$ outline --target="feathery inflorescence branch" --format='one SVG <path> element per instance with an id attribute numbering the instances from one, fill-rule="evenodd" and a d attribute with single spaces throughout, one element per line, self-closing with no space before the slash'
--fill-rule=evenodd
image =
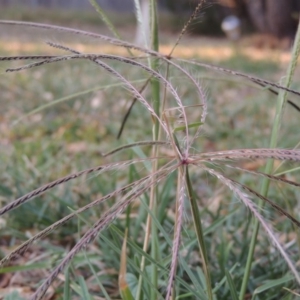
<path id="1" fill-rule="evenodd" d="M 168 284 L 167 289 L 166 298 L 164 299 L 170 299 L 173 287 L 176 274 L 177 265 L 180 245 L 181 235 L 181 231 L 183 219 L 184 206 L 185 192 L 185 168 L 183 168 L 183 171 L 181 175 L 181 171 L 178 176 L 179 176 L 178 185 L 178 199 L 176 205 L 176 217 L 174 231 L 174 237 L 173 241 L 172 254 L 170 272 Z"/>
<path id="2" fill-rule="evenodd" d="M 233 70 L 225 68 L 224 68 L 210 64 L 203 63 L 195 60 L 189 60 L 176 58 L 177 61 L 180 61 L 189 64 L 191 64 L 209 69 L 239 77 L 241 77 L 245 79 L 260 85 L 261 86 L 266 87 L 271 86 L 289 92 L 298 96 L 300 96 L 300 92 L 290 88 L 288 88 L 276 83 L 260 78 L 247 74 Z"/>
<path id="3" fill-rule="evenodd" d="M 78 252 L 84 248 L 95 239 L 98 234 L 104 229 L 121 213 L 125 210 L 128 205 L 148 190 L 150 189 L 153 184 L 156 184 L 174 171 L 177 167 L 171 166 L 170 168 L 159 170 L 156 176 L 152 176 L 147 180 L 141 184 L 134 188 L 129 192 L 117 203 L 108 211 L 90 228 L 65 257 L 46 279 L 42 285 L 38 288 L 34 294 L 30 299 L 33 300 L 38 300 L 42 298 L 49 287 L 58 275 L 70 262 Z"/>
<path id="4" fill-rule="evenodd" d="M 128 189 L 132 189 L 142 184 L 153 177 L 153 173 L 146 176 L 108 194 L 98 199 L 97 199 L 81 208 L 76 210 L 72 213 L 52 224 L 28 240 L 18 247 L 8 255 L 0 261 L 0 267 L 5 264 L 19 256 L 23 254 L 28 248 L 33 243 L 37 240 L 42 238 L 49 234 L 58 227 L 61 226 L 74 217 L 81 213 L 114 197 L 119 196 L 125 193 Z M 160 172 L 165 169 L 171 170 L 175 167 L 171 165 L 173 162 L 172 160 L 160 169 Z"/>
<path id="5" fill-rule="evenodd" d="M 100 60 L 105 59 L 110 59 L 115 60 L 139 67 L 143 69 L 149 73 L 154 77 L 158 79 L 164 83 L 173 95 L 181 110 L 184 117 L 186 128 L 186 133 L 188 137 L 188 127 L 187 120 L 184 108 L 181 100 L 175 89 L 170 82 L 157 72 L 145 65 L 128 58 L 117 56 L 101 54 L 76 54 L 74 55 L 58 56 L 54 57 L 52 56 L 46 57 L 48 56 L 39 57 L 42 61 L 33 63 L 20 67 L 7 69 L 7 72 L 12 72 L 19 71 L 52 63 L 57 62 L 75 59 L 87 59 L 93 61 L 112 74 L 122 81 L 129 89 L 133 94 L 151 113 L 160 123 L 165 132 L 168 133 L 165 126 L 162 121 L 157 115 L 154 110 L 146 100 L 133 85 L 118 72 Z M 29 59 L 29 56 L 14 57 L 14 60 L 19 59 Z M 59 47 L 64 48 L 76 53 L 78 52 L 63 46 Z M 5 57 L 0 59 L 5 60 Z M 36 56 L 32 56 L 35 58 Z"/>
<path id="6" fill-rule="evenodd" d="M 269 174 L 267 174 L 263 172 L 255 171 L 244 168 L 243 168 L 236 166 L 224 164 L 221 165 L 223 166 L 247 173 L 264 177 L 266 177 L 274 181 L 279 181 L 283 183 L 284 183 L 298 187 L 300 187 L 300 183 L 286 179 L 282 177 Z"/>
<path id="7" fill-rule="evenodd" d="M 144 162 L 148 160 L 156 159 L 158 158 L 149 158 L 145 159 L 137 159 L 107 164 L 88 169 L 75 173 L 69 175 L 56 180 L 50 183 L 44 185 L 34 190 L 15 200 L 0 209 L 0 216 L 16 208 L 20 205 L 39 195 L 40 195 L 49 190 L 59 185 L 84 175 L 87 175 L 94 172 L 103 172 L 115 169 L 116 168 L 122 168 L 129 165 L 140 162 Z"/>
<path id="8" fill-rule="evenodd" d="M 230 180 L 250 194 L 251 194 L 264 201 L 271 205 L 271 206 L 281 214 L 285 216 L 295 225 L 299 228 L 300 228 L 300 221 L 299 221 L 286 211 L 274 202 L 252 189 L 245 185 L 238 182 L 234 180 L 230 179 Z"/>
<path id="9" fill-rule="evenodd" d="M 230 159 L 255 159 L 262 158 L 266 159 L 270 158 L 280 160 L 300 161 L 300 150 L 276 149 L 261 148 L 257 149 L 241 149 L 221 151 L 201 153 L 202 154 L 190 156 L 195 162 L 202 161 L 220 161 Z"/>
<path id="10" fill-rule="evenodd" d="M 300 96 L 300 92 L 266 80 L 250 75 L 239 72 L 229 69 L 216 66 L 210 64 L 202 63 L 198 61 L 194 60 L 189 60 L 173 57 L 166 56 L 158 52 L 135 45 L 124 41 L 120 40 L 96 33 L 65 27 L 47 24 L 38 23 L 32 22 L 14 21 L 8 20 L 0 20 L 0 24 L 8 25 L 21 26 L 26 26 L 44 29 L 48 30 L 52 30 L 71 33 L 73 34 L 87 36 L 105 41 L 114 45 L 127 48 L 133 49 L 159 58 L 165 60 L 170 61 L 173 59 L 183 62 L 187 64 L 192 64 L 215 70 L 219 72 L 224 72 L 236 76 L 242 77 L 253 82 L 262 84 L 264 86 L 270 86 L 287 91 Z"/>
<path id="11" fill-rule="evenodd" d="M 292 223 L 298 227 L 300 227 L 300 221 L 299 221 L 286 211 L 273 201 L 262 195 L 256 191 L 249 187 L 239 182 L 228 177 L 226 177 L 239 187 L 244 190 L 248 193 L 260 199 L 269 204 L 276 210 L 281 214 L 287 217 Z M 223 166 L 237 170 L 250 173 L 250 174 L 262 176 L 262 177 L 266 177 L 274 181 L 278 181 L 291 185 L 298 187 L 300 187 L 300 184 L 289 180 L 261 172 L 246 170 L 248 169 L 241 168 L 234 166 L 223 164 L 221 165 L 217 164 L 216 166 Z M 196 166 L 203 167 L 200 164 Z"/>
<path id="12" fill-rule="evenodd" d="M 258 211 L 256 205 L 253 203 L 248 194 L 244 193 L 239 189 L 234 181 L 224 176 L 220 173 L 210 168 L 202 167 L 202 169 L 206 171 L 210 174 L 218 179 L 234 193 L 251 212 L 254 217 L 259 221 L 261 225 L 265 230 L 269 238 L 278 250 L 286 262 L 298 283 L 300 285 L 300 277 L 299 273 L 296 268 L 294 262 L 292 262 L 288 255 L 280 243 L 274 232 L 266 221 Z"/>
<path id="13" fill-rule="evenodd" d="M 84 206 L 54 223 L 38 233 L 15 249 L 0 261 L 0 267 L 21 255 L 37 240 L 43 238 L 60 226 L 61 226 L 74 217 L 81 213 L 114 197 L 118 196 L 122 194 L 127 190 L 136 186 L 140 184 L 144 181 L 148 179 L 151 175 L 145 177 L 130 184 L 126 186 L 116 190 Z"/>

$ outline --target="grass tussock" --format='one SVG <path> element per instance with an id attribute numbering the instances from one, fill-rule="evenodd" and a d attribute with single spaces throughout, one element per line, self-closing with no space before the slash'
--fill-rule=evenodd
<path id="1" fill-rule="evenodd" d="M 0 271 L 5 278 L 13 271 L 36 270 L 35 283 L 29 285 L 32 300 L 62 295 L 64 299 L 115 299 L 223 299 L 293 299 L 299 290 L 299 217 L 298 209 L 300 153 L 297 142 L 299 137 L 294 120 L 285 114 L 299 115 L 298 97 L 300 93 L 291 85 L 299 50 L 298 31 L 285 83 L 278 83 L 242 72 L 192 59 L 181 58 L 174 54 L 188 28 L 206 5 L 201 0 L 168 53 L 160 52 L 156 1 L 150 0 L 149 14 L 151 35 L 146 47 L 123 41 L 115 26 L 95 1 L 90 1 L 115 37 L 62 26 L 20 21 L 0 21 L 1 27 L 20 26 L 98 40 L 124 52 L 118 54 L 87 52 L 63 42 L 46 42 L 54 54 L 38 55 L 31 54 L 2 56 L 0 60 L 9 74 L 2 75 L 7 98 L 11 97 L 10 83 L 18 86 L 14 96 L 22 97 L 22 101 L 6 107 L 7 114 L 2 125 L 13 124 L 3 140 L 9 150 L 0 154 L 5 160 L 3 182 L 0 186 L 3 206 L 0 210 L 4 246 Z M 38 88 L 48 102 L 36 105 L 34 99 Z M 135 1 L 137 20 L 143 21 L 139 1 Z M 34 100 L 25 104 L 27 97 Z M 42 85 L 35 84 L 45 78 Z"/>

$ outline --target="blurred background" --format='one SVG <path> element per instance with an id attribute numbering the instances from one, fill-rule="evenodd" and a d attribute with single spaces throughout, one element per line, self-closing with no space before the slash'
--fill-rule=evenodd
<path id="1" fill-rule="evenodd" d="M 255 32 L 269 35 L 279 39 L 285 38 L 291 40 L 295 32 L 300 8 L 300 0 L 207 0 L 204 9 L 190 31 L 195 34 L 201 34 L 217 36 L 222 35 L 221 24 L 225 17 L 232 15 L 238 17 L 241 22 L 242 30 L 244 34 L 254 33 Z M 0 16 L 5 19 L 10 18 L 29 21 L 33 19 L 45 19 L 45 13 L 51 20 L 51 11 L 55 22 L 60 17 L 66 21 L 71 17 L 71 13 L 82 12 L 76 16 L 76 20 L 91 23 L 99 22 L 98 18 L 89 2 L 82 0 L 68 0 L 64 1 L 54 0 L 0 0 Z M 162 16 L 161 26 L 165 30 L 176 31 L 181 29 L 183 24 L 199 1 L 195 0 L 158 0 L 160 12 Z M 134 1 L 130 0 L 97 0 L 103 9 L 107 10 L 113 15 L 117 15 L 117 21 L 129 25 L 134 24 Z"/>

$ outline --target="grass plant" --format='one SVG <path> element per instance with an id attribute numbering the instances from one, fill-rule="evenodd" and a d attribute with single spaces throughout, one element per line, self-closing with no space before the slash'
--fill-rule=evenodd
<path id="1" fill-rule="evenodd" d="M 65 299 L 116 299 L 233 299 L 293 299 L 299 291 L 299 250 L 295 235 L 300 225 L 297 212 L 299 196 L 299 170 L 300 152 L 297 148 L 298 131 L 292 132 L 296 123 L 283 115 L 285 102 L 291 105 L 285 109 L 290 113 L 299 114 L 298 98 L 300 93 L 291 87 L 300 45 L 298 31 L 286 82 L 280 84 L 241 72 L 191 59 L 184 59 L 173 55 L 174 51 L 191 24 L 205 7 L 205 0 L 199 3 L 168 54 L 160 53 L 157 2 L 150 0 L 150 40 L 143 47 L 123 40 L 114 25 L 96 2 L 90 1 L 115 37 L 61 26 L 21 21 L 0 21 L 1 26 L 17 26 L 90 38 L 126 49 L 126 56 L 100 53 L 83 53 L 66 43 L 52 42 L 47 43 L 55 52 L 51 55 L 21 55 L 0 57 L 1 63 L 25 61 L 30 63 L 5 68 L 14 84 L 18 83 L 19 97 L 31 96 L 38 86 L 27 87 L 32 82 L 49 72 L 52 76 L 45 81 L 46 86 L 51 80 L 61 87 L 63 81 L 70 84 L 69 96 L 60 95 L 56 100 L 34 107 L 28 102 L 27 113 L 13 121 L 15 129 L 7 139 L 14 139 L 12 151 L 3 151 L 2 156 L 16 162 L 14 168 L 4 164 L 4 177 L 0 187 L 3 204 L 0 215 L 9 214 L 2 231 L 4 243 L 15 247 L 11 252 L 2 254 L 0 273 L 5 274 L 15 271 L 47 269 L 46 275 L 37 278 L 30 300 L 35 300 L 56 295 Z M 226 114 L 226 91 L 237 91 L 242 86 L 251 89 L 263 89 L 259 94 L 268 98 L 263 107 L 261 99 L 251 98 L 252 104 L 245 103 L 249 98 L 229 99 L 236 102 Z M 66 70 L 69 63 L 75 67 L 60 78 L 54 67 L 60 62 Z M 207 99 L 210 86 L 216 92 L 217 104 Z M 86 96 L 94 91 L 95 97 L 90 106 L 83 104 Z M 80 92 L 73 91 L 75 74 L 79 77 Z M 22 261 L 31 248 L 35 251 L 27 264 Z M 281 131 L 290 133 L 291 138 L 280 141 Z M 137 20 L 142 21 L 139 4 L 136 0 Z M 223 124 L 228 116 L 231 129 L 226 131 Z M 28 136 L 29 141 L 18 143 L 18 136 Z M 85 87 L 85 81 L 90 77 L 95 86 Z M 121 104 L 126 106 L 125 119 L 120 113 Z M 28 120 L 28 127 L 21 127 L 23 120 Z M 274 127 L 270 134 L 268 119 Z M 202 87 L 206 77 L 209 87 Z M 34 184 L 40 186 L 27 193 Z M 274 94 L 278 94 L 277 107 L 274 99 Z M 260 180 L 262 184 L 261 192 L 257 191 Z M 33 230 L 28 235 L 24 228 Z M 271 118 L 276 105 L 275 118 Z M 36 122 L 42 125 L 37 129 Z"/>

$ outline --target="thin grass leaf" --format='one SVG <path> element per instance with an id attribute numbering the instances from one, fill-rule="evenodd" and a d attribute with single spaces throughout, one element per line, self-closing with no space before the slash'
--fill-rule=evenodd
<path id="1" fill-rule="evenodd" d="M 81 289 L 80 290 L 80 294 L 83 299 L 89 300 L 93 300 L 93 299 L 89 293 L 88 290 L 88 288 L 83 277 L 81 276 L 79 276 L 79 284 Z"/>
<path id="2" fill-rule="evenodd" d="M 215 293 L 226 283 L 227 279 L 226 275 L 225 275 L 222 280 L 218 282 L 218 286 L 217 284 L 216 286 L 213 290 L 214 294 Z M 229 273 L 233 273 L 233 272 L 239 265 L 239 263 L 235 263 L 233 267 L 229 270 Z"/>
<path id="3" fill-rule="evenodd" d="M 166 268 L 153 259 L 149 254 L 145 252 L 137 245 L 133 242 L 128 239 L 128 245 L 133 246 L 134 249 L 142 256 L 146 256 L 149 261 L 153 263 L 156 263 L 160 269 L 167 273 L 168 272 L 167 268 Z M 148 277 L 148 274 L 145 272 L 141 272 L 140 268 L 138 267 L 138 263 L 133 261 L 133 259 L 128 259 L 128 265 L 130 265 L 139 275 L 144 276 L 145 282 L 148 284 L 149 288 L 155 288 Z M 121 250 L 108 238 L 106 238 L 103 234 L 99 237 L 113 250 L 119 255 L 121 255 Z M 117 233 L 120 239 L 124 238 L 124 232 L 120 231 L 116 226 L 116 225 L 112 224 L 110 227 L 113 231 Z M 164 298 L 158 292 L 159 296 L 159 300 L 160 299 Z"/>
<path id="4" fill-rule="evenodd" d="M 138 98 L 134 97 L 131 104 L 123 118 L 117 137 L 119 139 L 121 136 L 124 129 L 126 123 L 129 117 L 133 107 L 137 100 L 137 99 Z M 139 93 L 143 93 L 143 92 L 146 88 L 149 83 L 151 78 L 152 78 L 152 74 L 151 77 L 148 78 L 143 85 L 139 90 Z"/>
<path id="5" fill-rule="evenodd" d="M 297 168 L 294 168 L 281 172 L 275 174 L 276 176 L 280 176 L 285 174 L 289 174 L 300 170 L 300 167 L 295 167 Z"/>
<path id="6" fill-rule="evenodd" d="M 50 266 L 50 262 L 48 261 L 49 262 L 44 262 L 32 263 L 23 265 L 19 265 L 15 266 L 4 267 L 0 269 L 0 274 L 10 273 L 20 271 L 18 272 L 23 271 L 34 270 L 44 268 L 49 268 Z"/>
<path id="7" fill-rule="evenodd" d="M 234 300 L 238 300 L 238 295 L 232 279 L 231 275 L 227 269 L 225 269 L 225 273 L 227 280 L 227 281 L 231 295 L 231 299 Z"/>
<path id="8" fill-rule="evenodd" d="M 197 292 L 196 297 L 199 297 L 199 299 L 207 300 L 208 298 L 206 290 L 206 286 L 205 288 L 201 283 L 199 278 L 197 278 L 195 273 L 194 270 L 192 270 L 191 266 L 188 265 L 184 259 L 180 259 L 180 264 L 183 268 L 186 273 L 187 273 Z M 193 295 L 195 295 L 194 293 Z"/>
<path id="9" fill-rule="evenodd" d="M 187 129 L 188 127 L 188 129 L 197 127 L 197 128 L 202 125 L 204 124 L 201 122 L 194 122 L 196 123 L 188 124 Z M 174 128 L 174 132 L 179 131 L 185 130 L 187 128 L 184 126 L 179 126 L 181 127 L 176 127 Z"/>
<path id="10" fill-rule="evenodd" d="M 85 258 L 88 264 L 90 269 L 92 272 L 95 279 L 95 280 L 99 286 L 106 300 L 111 300 L 111 299 L 108 294 L 106 290 L 103 285 L 99 279 L 99 277 L 95 270 L 95 269 L 91 263 L 89 257 L 88 257 L 86 252 L 84 252 L 85 256 Z"/>
<path id="11" fill-rule="evenodd" d="M 300 294 L 295 291 L 292 291 L 292 290 L 285 287 L 282 288 L 287 291 L 291 294 L 296 295 L 294 296 L 300 297 Z"/>
<path id="12" fill-rule="evenodd" d="M 256 288 L 253 294 L 253 296 L 254 296 L 261 293 L 266 291 L 270 289 L 279 286 L 277 285 L 282 285 L 288 282 L 293 280 L 294 278 L 291 274 L 287 273 L 281 278 L 272 280 L 268 280 L 263 284 L 260 287 Z"/>
<path id="13" fill-rule="evenodd" d="M 120 265 L 119 278 L 119 289 L 123 300 L 134 300 L 134 299 L 130 290 L 126 279 L 126 275 L 127 247 L 127 239 L 128 231 L 126 228 L 121 253 Z"/>
<path id="14" fill-rule="evenodd" d="M 69 268 L 67 267 L 64 273 L 65 278 L 64 283 L 64 288 L 63 299 L 67 300 L 71 300 L 70 289 L 70 275 Z"/>
<path id="15" fill-rule="evenodd" d="M 169 269 L 157 261 L 154 260 L 149 254 L 145 252 L 136 244 L 130 239 L 128 239 L 128 245 L 132 247 L 136 252 L 142 256 L 145 256 L 148 261 L 152 263 L 155 263 L 159 269 L 163 270 L 166 275 L 170 274 L 169 273 Z M 202 295 L 198 289 L 196 289 L 192 288 L 187 282 L 178 276 L 177 275 L 176 280 L 177 281 L 194 295 L 202 297 L 204 295 L 204 291 Z M 124 233 L 113 224 L 112 224 L 110 228 L 112 228 L 118 234 L 120 238 L 124 238 Z M 133 265 L 131 265 L 140 275 L 143 275 L 140 270 L 139 267 L 138 269 L 134 263 Z M 171 239 L 167 238 L 167 243 L 168 241 L 169 246 L 172 246 L 172 242 Z M 179 257 L 181 265 L 185 263 L 183 259 Z M 102 236 L 103 239 L 105 239 L 105 242 L 109 243 L 109 240 L 106 239 Z M 119 253 L 120 253 L 120 249 L 114 249 Z M 164 232 L 164 236 L 168 236 L 166 232 Z M 151 284 L 149 280 L 146 275 L 147 280 L 149 281 L 148 284 Z M 159 223 L 156 219 L 156 224 L 160 224 Z M 127 262 L 130 264 L 130 260 Z M 184 269 L 188 268 L 188 267 L 184 267 Z M 186 263 L 184 264 L 187 266 Z"/>
<path id="16" fill-rule="evenodd" d="M 105 153 L 101 153 L 102 156 L 105 157 L 112 155 L 118 152 L 122 151 L 126 149 L 135 147 L 140 146 L 144 146 L 165 145 L 169 145 L 169 143 L 164 141 L 143 141 L 139 142 L 133 143 L 119 147 L 109 152 Z"/>

